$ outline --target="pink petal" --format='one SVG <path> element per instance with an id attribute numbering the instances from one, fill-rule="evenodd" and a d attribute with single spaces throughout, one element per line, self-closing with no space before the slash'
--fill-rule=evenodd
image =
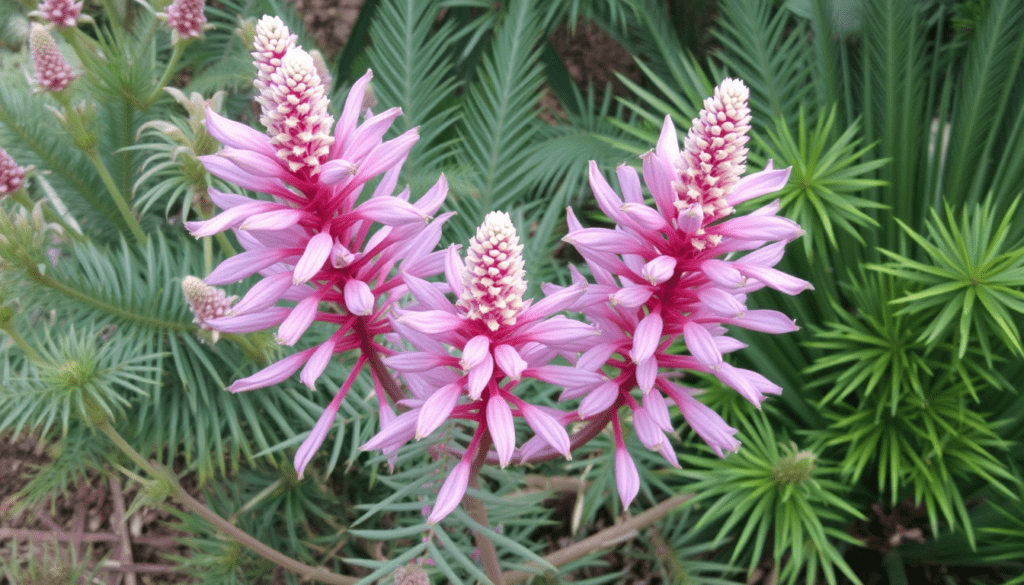
<path id="1" fill-rule="evenodd" d="M 428 282 L 417 277 L 408 274 L 404 274 L 403 279 L 410 292 L 416 299 L 421 306 L 430 310 L 440 310 L 454 315 L 457 314 L 454 306 L 445 294 L 438 287 L 435 283 Z"/>
<path id="2" fill-rule="evenodd" d="M 648 301 L 654 292 L 654 288 L 650 286 L 630 284 L 620 289 L 609 297 L 609 302 L 614 306 L 621 306 L 625 308 L 631 309 L 639 307 Z"/>
<path id="3" fill-rule="evenodd" d="M 211 319 L 206 320 L 206 324 L 215 330 L 224 333 L 249 333 L 266 329 L 279 324 L 285 320 L 292 309 L 288 307 L 272 307 L 262 311 L 241 315 Z"/>
<path id="4" fill-rule="evenodd" d="M 455 407 L 461 394 L 462 384 L 456 383 L 441 387 L 425 400 L 421 408 L 417 420 L 415 438 L 418 440 L 429 435 L 446 421 Z"/>
<path id="5" fill-rule="evenodd" d="M 805 290 L 812 289 L 813 291 L 813 286 L 808 282 L 775 269 L 748 264 L 741 262 L 735 262 L 734 267 L 745 276 L 760 281 L 769 287 L 789 295 L 795 295 Z"/>
<path id="6" fill-rule="evenodd" d="M 703 225 L 704 216 L 702 207 L 699 203 L 694 203 L 681 209 L 677 216 L 677 226 L 679 230 L 688 235 L 693 236 Z"/>
<path id="7" fill-rule="evenodd" d="M 313 278 L 323 267 L 330 255 L 335 241 L 329 232 L 321 232 L 310 238 L 302 255 L 295 265 L 293 276 L 293 284 L 302 284 Z"/>
<path id="8" fill-rule="evenodd" d="M 508 465 L 515 449 L 515 429 L 511 410 L 503 397 L 496 393 L 488 399 L 486 410 L 486 419 L 488 428 L 498 456 L 500 467 L 504 468 Z"/>
<path id="9" fill-rule="evenodd" d="M 759 407 L 765 398 L 764 394 L 780 394 L 783 389 L 767 380 L 764 376 L 752 371 L 733 367 L 727 363 L 722 363 L 720 369 L 713 372 L 722 382 L 734 389 L 750 402 Z"/>
<path id="10" fill-rule="evenodd" d="M 633 409 L 633 420 L 635 432 L 643 445 L 649 449 L 653 450 L 657 450 L 658 446 L 665 440 L 664 432 L 653 420 L 647 412 L 645 408 L 641 407 Z"/>
<path id="11" fill-rule="evenodd" d="M 795 331 L 799 329 L 791 318 L 784 314 L 778 311 L 763 309 L 765 310 L 752 310 L 745 312 L 742 316 L 729 319 L 725 322 L 732 324 L 751 330 L 767 333 L 776 334 L 786 333 Z"/>
<path id="12" fill-rule="evenodd" d="M 668 393 L 671 399 L 676 403 L 687 422 L 694 430 L 716 453 L 720 457 L 724 457 L 723 450 L 737 452 L 740 446 L 740 442 L 734 438 L 737 430 L 729 426 L 717 412 L 697 400 L 684 390 L 674 387 L 663 387 Z"/>
<path id="13" fill-rule="evenodd" d="M 237 380 L 226 389 L 231 392 L 241 392 L 261 388 L 279 383 L 288 378 L 298 370 L 314 352 L 316 348 L 310 348 L 284 358 L 250 376 Z"/>
<path id="14" fill-rule="evenodd" d="M 744 177 L 736 184 L 731 193 L 726 196 L 726 200 L 730 205 L 734 206 L 740 203 L 763 195 L 781 190 L 787 183 L 792 167 L 780 170 L 773 170 L 771 160 L 764 170 Z"/>
<path id="15" fill-rule="evenodd" d="M 341 159 L 337 159 L 326 162 L 322 165 L 319 177 L 319 182 L 325 185 L 335 185 L 354 176 L 358 168 L 354 163 Z"/>
<path id="16" fill-rule="evenodd" d="M 415 207 L 423 212 L 426 216 L 433 216 L 444 202 L 448 193 L 448 184 L 443 172 L 435 185 L 416 202 Z"/>
<path id="17" fill-rule="evenodd" d="M 281 230 L 297 225 L 302 220 L 310 216 L 307 212 L 298 209 L 285 208 L 252 215 L 243 222 L 239 227 L 243 230 L 270 230 L 274 231 Z"/>
<path id="18" fill-rule="evenodd" d="M 634 363 L 639 363 L 654 355 L 655 352 L 660 344 L 661 340 L 664 322 L 659 312 L 649 314 L 642 319 L 636 328 L 633 338 L 633 345 L 629 355 Z"/>
<path id="19" fill-rule="evenodd" d="M 419 140 L 418 129 L 413 128 L 400 136 L 376 147 L 367 154 L 363 163 L 353 180 L 357 184 L 365 181 L 385 171 L 406 158 L 412 146 Z"/>
<path id="20" fill-rule="evenodd" d="M 375 147 L 381 144 L 382 138 L 397 117 L 402 116 L 402 108 L 394 107 L 367 119 L 354 130 L 342 153 L 343 158 L 355 161 L 361 161 Z"/>
<path id="21" fill-rule="evenodd" d="M 714 233 L 724 236 L 745 240 L 766 241 L 789 240 L 795 239 L 804 233 L 798 224 L 790 219 L 776 216 L 758 216 L 750 215 L 736 217 L 715 225 Z"/>
<path id="22" fill-rule="evenodd" d="M 318 346 L 304 366 L 300 374 L 300 381 L 310 389 L 315 391 L 315 382 L 324 372 L 334 354 L 334 350 L 336 346 L 335 340 L 331 338 Z"/>
<path id="23" fill-rule="evenodd" d="M 721 367 L 723 363 L 721 354 L 714 342 L 712 336 L 705 327 L 690 321 L 685 324 L 683 330 L 684 338 L 689 353 L 694 357 L 705 367 L 712 370 L 717 370 Z"/>
<path id="24" fill-rule="evenodd" d="M 464 371 L 468 371 L 484 361 L 489 354 L 490 344 L 490 338 L 485 335 L 478 335 L 471 339 L 465 344 L 460 362 L 460 366 Z"/>
<path id="25" fill-rule="evenodd" d="M 513 381 L 519 381 L 528 364 L 511 345 L 502 344 L 496 347 L 494 351 L 494 357 L 499 368 Z"/>
<path id="26" fill-rule="evenodd" d="M 654 422 L 659 428 L 666 432 L 673 432 L 673 428 L 667 404 L 660 392 L 649 392 L 643 396 L 643 406 Z"/>
<path id="27" fill-rule="evenodd" d="M 494 362 L 492 356 L 488 353 L 481 362 L 469 370 L 467 378 L 467 388 L 470 399 L 476 400 L 480 398 L 483 390 L 492 379 Z"/>
<path id="28" fill-rule="evenodd" d="M 335 140 L 331 154 L 332 159 L 337 158 L 338 154 L 347 147 L 347 143 L 356 127 L 364 102 L 366 88 L 372 78 L 372 71 L 368 69 L 365 74 L 353 84 L 346 99 L 343 111 L 335 127 Z"/>
<path id="29" fill-rule="evenodd" d="M 244 170 L 229 160 L 216 155 L 205 155 L 198 158 L 208 172 L 228 182 L 243 188 L 287 198 L 294 195 L 281 180 L 251 173 Z"/>
<path id="30" fill-rule="evenodd" d="M 430 515 L 427 520 L 428 524 L 437 524 L 455 509 L 461 501 L 468 486 L 470 467 L 469 452 L 466 456 L 452 469 L 438 493 L 437 499 Z"/>
<path id="31" fill-rule="evenodd" d="M 396 320 L 400 323 L 426 334 L 431 335 L 449 332 L 465 326 L 465 320 L 461 317 L 444 311 L 432 310 L 425 311 L 411 311 L 404 314 Z"/>
<path id="32" fill-rule="evenodd" d="M 670 256 L 666 256 L 662 255 L 646 263 L 640 274 L 653 285 L 661 284 L 670 279 L 674 274 L 677 263 L 676 259 Z"/>
<path id="33" fill-rule="evenodd" d="M 453 244 L 449 246 L 445 259 L 445 266 L 444 270 L 446 279 L 452 291 L 456 297 L 461 297 L 463 291 L 462 276 L 462 272 L 464 265 L 458 253 L 459 247 Z"/>
<path id="34" fill-rule="evenodd" d="M 368 284 L 359 280 L 351 279 L 344 284 L 344 299 L 346 308 L 351 314 L 361 316 L 368 316 L 373 313 L 375 306 L 375 298 Z"/>
<path id="35" fill-rule="evenodd" d="M 294 460 L 294 467 L 300 479 L 304 477 L 304 470 L 325 439 L 327 434 L 332 426 L 347 388 L 343 388 L 338 392 L 324 411 L 311 431 L 296 452 Z"/>
<path id="36" fill-rule="evenodd" d="M 702 305 L 710 310 L 717 315 L 728 317 L 737 317 L 743 314 L 747 310 L 745 304 L 738 299 L 736 295 L 717 287 L 709 287 L 700 288 L 697 293 L 699 299 Z"/>
<path id="37" fill-rule="evenodd" d="M 390 367 L 402 373 L 415 373 L 427 371 L 442 366 L 452 366 L 458 364 L 455 357 L 444 355 L 440 355 L 430 352 L 407 352 L 383 358 L 384 363 Z"/>
<path id="38" fill-rule="evenodd" d="M 239 226 L 252 215 L 267 211 L 283 209 L 283 205 L 271 202 L 250 200 L 249 203 L 239 205 L 226 210 L 208 220 L 196 222 L 189 222 L 187 226 L 192 236 L 197 238 L 216 234 L 230 228 Z"/>
<path id="39" fill-rule="evenodd" d="M 646 247 L 635 237 L 624 232 L 602 228 L 587 228 L 573 231 L 561 239 L 577 248 L 584 248 L 597 252 L 607 252 L 619 254 L 628 253 L 642 255 L 647 252 Z"/>
<path id="40" fill-rule="evenodd" d="M 397 448 L 406 443 L 414 437 L 420 409 L 414 409 L 401 414 L 385 425 L 382 419 L 381 430 L 377 434 L 359 448 L 364 451 Z"/>
<path id="41" fill-rule="evenodd" d="M 281 345 L 291 346 L 295 344 L 306 330 L 311 326 L 315 319 L 320 300 L 320 295 L 313 295 L 299 302 L 280 326 L 276 336 L 276 342 Z"/>
<path id="42" fill-rule="evenodd" d="M 264 278 L 251 287 L 242 299 L 232 309 L 232 315 L 240 315 L 262 311 L 274 305 L 292 285 L 292 278 L 290 272 L 282 272 Z"/>
<path id="43" fill-rule="evenodd" d="M 641 389 L 642 393 L 646 394 L 651 391 L 656 381 L 658 369 L 658 361 L 656 356 L 651 356 L 637 364 L 636 371 L 637 386 Z"/>
<path id="44" fill-rule="evenodd" d="M 395 197 L 380 197 L 382 198 L 371 199 L 356 208 L 353 213 L 360 217 L 386 225 L 397 226 L 412 223 L 426 223 L 430 218 L 412 205 Z"/>
<path id="45" fill-rule="evenodd" d="M 673 217 L 677 214 L 673 203 L 677 200 L 676 191 L 672 184 L 675 179 L 674 170 L 670 172 L 662 160 L 651 151 L 642 155 L 643 163 L 643 173 L 644 181 L 654 198 L 658 211 L 665 217 Z"/>
<path id="46" fill-rule="evenodd" d="M 662 215 L 657 211 L 642 203 L 625 203 L 620 210 L 641 227 L 648 230 L 665 231 L 670 227 L 668 223 Z"/>
<path id="47" fill-rule="evenodd" d="M 564 428 L 555 418 L 538 408 L 523 402 L 520 406 L 520 411 L 530 428 L 556 451 L 564 456 L 567 460 L 571 460 L 570 443 L 568 435 Z"/>
<path id="48" fill-rule="evenodd" d="M 623 164 L 617 167 L 616 171 L 622 193 L 626 202 L 631 203 L 643 203 L 643 195 L 638 173 L 633 167 Z"/>
<path id="49" fill-rule="evenodd" d="M 614 459 L 615 459 L 615 469 L 617 489 L 624 508 L 628 508 L 629 504 L 633 501 L 639 492 L 640 482 L 639 474 L 636 466 L 632 458 L 626 450 L 624 445 L 617 442 Z"/>
<path id="50" fill-rule="evenodd" d="M 276 149 L 270 145 L 269 137 L 265 134 L 246 125 L 229 119 L 218 114 L 207 106 L 205 112 L 205 125 L 208 132 L 219 142 L 227 147 L 251 151 L 261 154 L 269 158 L 276 158 Z"/>
<path id="51" fill-rule="evenodd" d="M 670 115 L 666 115 L 655 150 L 656 154 L 665 161 L 675 161 L 681 158 L 678 140 L 678 135 Z"/>
<path id="52" fill-rule="evenodd" d="M 582 419 L 587 419 L 591 417 L 604 412 L 612 407 L 619 395 L 619 387 L 615 382 L 609 381 L 598 386 L 589 392 L 582 400 L 577 410 L 578 415 Z"/>

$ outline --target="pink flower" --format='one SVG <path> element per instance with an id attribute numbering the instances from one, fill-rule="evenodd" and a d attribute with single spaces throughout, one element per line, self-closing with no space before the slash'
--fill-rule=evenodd
<path id="1" fill-rule="evenodd" d="M 782 257 L 784 244 L 804 233 L 796 223 L 777 215 L 777 201 L 745 216 L 731 218 L 737 204 L 784 187 L 790 171 L 768 169 L 744 178 L 750 115 L 747 89 L 740 80 L 726 79 L 706 102 L 680 151 L 671 119 L 667 117 L 656 150 L 643 156 L 643 178 L 654 199 L 654 209 L 645 204 L 638 174 L 630 167 L 620 166 L 617 171 L 622 197 L 614 191 L 592 161 L 589 181 L 601 210 L 618 225 L 613 229 L 583 228 L 570 212 L 568 241 L 582 254 L 597 282 L 579 303 L 585 315 L 603 331 L 600 341 L 576 363 L 576 386 L 567 388 L 561 399 L 583 397 L 578 411 L 583 419 L 609 415 L 616 429 L 616 466 L 622 503 L 627 506 L 638 490 L 636 471 L 619 433 L 619 409 L 624 405 L 630 409 L 640 443 L 678 464 L 664 434 L 671 431 L 665 397 L 675 402 L 690 425 L 718 454 L 739 448 L 732 429 L 716 414 L 662 374 L 661 369 L 698 371 L 712 374 L 756 405 L 782 389 L 755 372 L 737 368 L 724 361 L 723 355 L 745 346 L 727 335 L 726 324 L 774 334 L 796 330 L 794 322 L 778 311 L 746 309 L 746 295 L 765 286 L 793 295 L 812 287 L 808 282 L 772 268 Z M 602 380 L 579 375 L 584 370 L 597 371 L 605 365 L 619 372 L 612 387 Z M 682 338 L 689 355 L 672 355 L 668 349 Z M 637 386 L 643 395 L 642 406 L 630 392 Z"/>
<path id="2" fill-rule="evenodd" d="M 388 316 L 396 292 L 403 293 L 405 272 L 426 278 L 443 270 L 443 253 L 431 253 L 440 239 L 440 228 L 447 216 L 429 222 L 446 197 L 447 184 L 443 176 L 417 203 L 409 203 L 409 188 L 393 196 L 403 161 L 418 137 L 415 129 L 386 142 L 381 139 L 401 110 L 396 109 L 374 116 L 363 104 L 370 71 L 354 84 L 332 136 L 325 88 L 309 55 L 298 46 L 280 19 L 265 17 L 258 24 L 253 53 L 259 74 L 257 81 L 267 135 L 207 110 L 207 130 L 226 147 L 219 154 L 200 158 L 210 173 L 242 187 L 269 195 L 260 201 L 210 188 L 211 200 L 224 211 L 209 220 L 186 224 L 197 238 L 233 228 L 244 251 L 224 261 L 206 279 L 207 284 L 227 284 L 258 274 L 262 277 L 225 316 L 205 321 L 220 332 L 247 333 L 277 326 L 277 343 L 296 346 L 315 322 L 326 324 L 335 331 L 327 339 L 231 384 L 229 391 L 247 391 L 279 383 L 299 372 L 301 381 L 311 389 L 336 354 L 355 351 L 358 356 L 354 368 L 296 454 L 295 465 L 300 476 L 331 428 L 340 404 L 366 362 L 379 353 L 390 354 L 375 338 L 393 332 Z M 366 182 L 381 177 L 369 199 L 357 205 Z M 371 368 L 380 402 L 386 404 L 384 383 Z"/>
<path id="3" fill-rule="evenodd" d="M 21 187 L 25 175 L 26 169 L 18 164 L 6 151 L 0 148 L 0 197 L 15 192 Z"/>
<path id="4" fill-rule="evenodd" d="M 219 332 L 209 325 L 208 321 L 225 316 L 230 313 L 232 304 L 237 300 L 237 296 L 228 297 L 224 291 L 218 288 L 208 285 L 198 278 L 190 275 L 185 277 L 182 281 L 182 291 L 187 300 L 194 315 L 194 323 L 199 325 L 202 330 L 212 331 L 212 339 L 215 344 L 219 337 Z"/>
<path id="5" fill-rule="evenodd" d="M 206 18 L 204 14 L 205 0 L 176 0 L 168 7 L 166 13 L 158 16 L 163 16 L 172 30 L 172 43 L 176 44 L 181 41 L 196 37 L 201 36 L 206 27 Z"/>
<path id="6" fill-rule="evenodd" d="M 467 488 L 471 465 L 484 442 L 493 445 L 500 467 L 510 464 L 517 444 L 514 419 L 521 416 L 541 443 L 570 459 L 570 441 L 565 428 L 566 420 L 558 414 L 520 399 L 514 391 L 523 378 L 552 379 L 560 371 L 547 364 L 559 354 L 571 355 L 590 346 L 598 331 L 591 326 L 553 314 L 566 309 L 583 293 L 583 286 L 570 287 L 531 305 L 522 298 L 526 288 L 521 245 L 509 215 L 502 212 L 490 212 L 472 240 L 463 264 L 455 247 L 448 248 L 445 265 L 446 285 L 439 287 L 407 274 L 406 285 L 417 303 L 398 314 L 394 327 L 414 349 L 385 359 L 388 365 L 402 374 L 415 399 L 402 402 L 411 410 L 382 424 L 378 434 L 361 447 L 365 450 L 396 448 L 412 439 L 421 439 L 434 433 L 446 422 L 455 418 L 475 427 L 473 439 L 441 489 L 428 521 L 436 524 L 457 506 Z M 453 304 L 446 293 L 450 293 L 458 300 Z"/>
<path id="7" fill-rule="evenodd" d="M 74 3 L 70 0 L 42 0 L 33 14 L 37 15 L 53 24 L 57 28 L 75 27 L 83 7 L 83 2 Z"/>
<path id="8" fill-rule="evenodd" d="M 31 51 L 36 73 L 35 82 L 40 89 L 53 92 L 61 92 L 75 77 L 70 67 L 50 34 L 50 28 L 33 22 L 30 38 Z"/>

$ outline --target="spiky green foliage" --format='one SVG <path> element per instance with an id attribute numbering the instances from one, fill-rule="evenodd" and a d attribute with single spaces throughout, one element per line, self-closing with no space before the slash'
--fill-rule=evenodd
<path id="1" fill-rule="evenodd" d="M 749 575 L 760 561 L 762 553 L 771 550 L 782 583 L 815 582 L 820 570 L 829 584 L 838 583 L 837 570 L 855 583 L 860 581 L 846 562 L 834 541 L 859 544 L 839 527 L 852 517 L 864 516 L 845 499 L 847 489 L 839 480 L 826 478 L 837 475 L 837 469 L 820 461 L 812 451 L 798 449 L 795 443 L 786 444 L 783 437 L 777 437 L 765 416 L 744 419 L 740 435 L 744 445 L 740 452 L 721 459 L 687 455 L 681 457 L 687 468 L 679 473 L 696 481 L 686 487 L 697 494 L 690 506 L 707 501 L 707 507 L 695 529 L 711 523 L 720 526 L 713 542 L 720 543 L 728 536 L 738 534 L 729 563 L 746 558 Z"/>
<path id="2" fill-rule="evenodd" d="M 963 208 L 959 224 L 950 206 L 945 206 L 945 222 L 935 211 L 927 225 L 928 237 L 920 235 L 904 224 L 899 225 L 922 251 L 924 261 L 918 261 L 888 250 L 880 251 L 893 261 L 873 268 L 918 284 L 908 295 L 892 301 L 904 306 L 902 313 L 923 315 L 929 322 L 921 334 L 921 340 L 930 345 L 938 341 L 956 342 L 958 349 L 957 357 L 963 359 L 971 341 L 978 343 L 989 366 L 993 355 L 992 339 L 996 338 L 1018 356 L 1024 356 L 1015 314 L 1024 313 L 1024 241 L 1007 241 L 1018 203 L 1018 197 L 997 224 L 992 202 Z"/>

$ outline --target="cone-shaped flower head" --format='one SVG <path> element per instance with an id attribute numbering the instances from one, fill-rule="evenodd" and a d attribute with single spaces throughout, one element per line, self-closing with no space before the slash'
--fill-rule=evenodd
<path id="1" fill-rule="evenodd" d="M 46 91 L 59 92 L 66 88 L 74 76 L 71 69 L 57 45 L 51 36 L 49 27 L 33 23 L 30 39 L 31 51 L 36 73 L 35 81 L 38 86 Z"/>
<path id="2" fill-rule="evenodd" d="M 194 315 L 194 323 L 200 326 L 202 330 L 212 331 L 213 341 L 216 342 L 219 336 L 219 332 L 213 329 L 207 322 L 208 320 L 227 316 L 231 311 L 232 304 L 238 297 L 234 296 L 228 297 L 222 289 L 208 285 L 198 278 L 190 275 L 185 277 L 182 282 L 182 291 L 187 300 Z"/>
<path id="3" fill-rule="evenodd" d="M 207 22 L 204 12 L 205 0 L 175 0 L 167 9 L 166 16 L 168 24 L 172 29 L 172 42 L 175 43 L 201 35 Z"/>
<path id="4" fill-rule="evenodd" d="M 516 324 L 516 318 L 523 308 L 523 295 L 527 288 L 521 245 L 510 216 L 505 212 L 494 211 L 487 214 L 475 237 L 471 239 L 463 274 L 463 290 L 457 305 L 465 309 L 468 318 L 485 322 L 491 331 L 495 331 L 502 325 L 510 326 Z"/>
<path id="5" fill-rule="evenodd" d="M 0 148 L 0 197 L 16 191 L 20 188 L 23 181 L 26 169 L 18 165 L 16 162 L 7 152 Z"/>
<path id="6" fill-rule="evenodd" d="M 42 0 L 39 4 L 34 14 L 38 15 L 51 23 L 58 28 L 72 27 L 76 25 L 77 20 L 81 13 L 84 2 L 79 2 L 75 3 L 70 0 Z"/>
<path id="7" fill-rule="evenodd" d="M 295 46 L 297 36 L 290 33 L 290 31 L 279 17 L 265 15 L 257 22 L 253 41 L 254 49 L 252 53 L 257 70 L 257 76 L 253 83 L 257 90 L 263 91 L 270 79 L 271 74 L 281 65 L 281 60 L 288 51 Z"/>
<path id="8" fill-rule="evenodd" d="M 681 157 L 671 161 L 676 167 L 679 178 L 676 187 L 680 199 L 675 203 L 678 209 L 683 210 L 695 203 L 701 206 L 704 217 L 710 221 L 730 214 L 734 211 L 726 199 L 745 170 L 750 114 L 748 104 L 749 90 L 741 80 L 726 78 L 715 90 L 714 97 L 706 99 L 698 118 L 694 119 L 685 141 Z"/>
<path id="9" fill-rule="evenodd" d="M 286 162 L 292 172 L 304 177 L 314 177 L 320 173 L 320 167 L 327 159 L 334 140 L 331 131 L 334 120 L 327 110 L 329 103 L 324 86 L 312 57 L 300 47 L 293 47 L 280 59 L 281 63 L 269 77 L 257 100 L 262 106 L 261 121 L 267 129 L 271 144 L 277 148 L 277 156 Z"/>

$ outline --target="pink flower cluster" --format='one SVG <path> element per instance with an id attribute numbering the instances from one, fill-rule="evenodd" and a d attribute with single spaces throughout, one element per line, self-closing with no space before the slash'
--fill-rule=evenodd
<path id="1" fill-rule="evenodd" d="M 204 12 L 205 0 L 176 0 L 168 7 L 166 13 L 161 15 L 172 29 L 172 43 L 176 44 L 181 41 L 200 36 L 206 28 L 206 18 Z"/>
<path id="2" fill-rule="evenodd" d="M 616 444 L 614 457 L 620 498 L 627 507 L 640 487 L 638 470 L 624 443 L 624 423 L 631 422 L 641 443 L 679 466 L 666 434 L 673 432 L 668 403 L 675 403 L 688 423 L 720 456 L 739 447 L 734 429 L 679 382 L 682 371 L 709 373 L 756 405 L 782 389 L 755 372 L 730 365 L 722 356 L 744 345 L 728 335 L 728 325 L 774 334 L 796 330 L 795 322 L 779 312 L 746 308 L 747 294 L 766 286 L 793 295 L 811 287 L 809 283 L 776 270 L 787 242 L 803 234 L 798 224 L 777 215 L 777 201 L 744 216 L 732 217 L 738 204 L 782 188 L 790 171 L 769 168 L 744 178 L 750 115 L 746 86 L 727 78 L 707 101 L 680 150 L 672 121 L 667 117 L 656 149 L 643 156 L 643 178 L 654 204 L 646 202 L 639 173 L 627 165 L 617 168 L 621 197 L 591 162 L 590 182 L 600 208 L 616 224 L 613 229 L 584 228 L 569 209 L 567 240 L 583 255 L 594 283 L 573 269 L 572 286 L 545 285 L 541 300 L 524 299 L 527 289 L 520 239 L 508 213 L 489 212 L 462 257 L 458 245 L 433 253 L 448 213 L 431 222 L 448 193 L 444 176 L 413 204 L 407 188 L 394 196 L 402 164 L 418 137 L 415 129 L 385 142 L 382 138 L 401 110 L 396 108 L 374 115 L 365 104 L 370 71 L 353 85 L 336 125 L 330 113 L 324 82 L 313 59 L 278 18 L 265 17 L 257 24 L 253 55 L 265 134 L 207 111 L 206 128 L 225 148 L 201 160 L 212 175 L 267 196 L 256 200 L 210 188 L 210 197 L 223 211 L 211 219 L 187 224 L 197 238 L 232 229 L 245 251 L 223 262 L 205 280 L 205 286 L 228 284 L 259 274 L 262 278 L 235 304 L 192 283 L 197 320 L 219 332 L 244 333 L 276 327 L 278 344 L 293 346 L 318 322 L 329 338 L 231 384 L 230 391 L 245 391 L 280 383 L 294 374 L 311 389 L 336 354 L 352 354 L 353 368 L 294 458 L 300 476 L 331 428 L 340 404 L 361 370 L 369 363 L 380 411 L 380 431 L 361 447 L 391 456 L 406 443 L 446 431 L 450 422 L 473 433 L 464 449 L 448 443 L 442 449 L 458 459 L 440 489 L 427 521 L 436 524 L 457 508 L 479 466 L 565 457 L 611 422 Z M 575 409 L 554 409 L 523 400 L 521 386 L 530 379 L 562 388 L 560 400 L 580 400 Z M 385 366 L 400 374 L 405 390 L 399 390 Z M 588 323 L 559 314 L 567 310 L 583 313 Z M 373 192 L 363 198 L 364 185 L 379 176 Z M 572 437 L 566 426 L 583 423 Z M 525 427 L 532 435 L 520 442 Z"/>
<path id="3" fill-rule="evenodd" d="M 38 5 L 37 9 L 33 14 L 38 15 L 58 28 L 63 28 L 76 26 L 77 20 L 81 13 L 84 2 L 79 2 L 75 3 L 70 0 L 42 0 Z"/>
<path id="4" fill-rule="evenodd" d="M 25 175 L 26 169 L 18 164 L 6 151 L 0 148 L 0 197 L 17 191 L 21 186 Z"/>
<path id="5" fill-rule="evenodd" d="M 665 399 L 673 401 L 693 430 L 719 454 L 739 447 L 735 432 L 718 414 L 694 398 L 695 391 L 675 383 L 681 371 L 708 372 L 758 407 L 768 394 L 780 394 L 780 388 L 756 372 L 735 367 L 723 360 L 723 355 L 745 346 L 727 335 L 729 325 L 767 333 L 784 333 L 798 329 L 792 320 L 778 311 L 746 308 L 747 294 L 766 286 L 792 296 L 812 287 L 809 283 L 772 268 L 782 259 L 785 244 L 804 233 L 796 222 L 777 216 L 777 200 L 744 216 L 730 218 L 737 204 L 783 188 L 790 171 L 768 169 L 743 178 L 749 127 L 748 89 L 739 80 L 725 79 L 708 100 L 690 130 L 681 152 L 672 120 L 667 117 L 656 149 L 643 156 L 643 179 L 653 198 L 653 208 L 645 202 L 637 171 L 624 165 L 616 169 L 622 197 L 613 190 L 593 162 L 589 181 L 600 208 L 617 226 L 613 229 L 582 227 L 570 210 L 567 240 L 581 253 L 596 281 L 575 307 L 602 330 L 601 338 L 575 365 L 587 375 L 596 363 L 613 384 L 583 376 L 560 399 L 583 397 L 577 413 L 584 420 L 611 415 L 616 441 L 616 477 L 621 500 L 627 506 L 639 491 L 639 472 L 624 446 L 619 410 L 628 407 L 639 441 L 678 467 L 676 456 L 664 433 L 673 431 Z M 688 356 L 669 350 L 682 338 Z"/>
<path id="6" fill-rule="evenodd" d="M 381 431 L 361 448 L 366 450 L 381 449 L 390 454 L 411 439 L 425 438 L 451 419 L 476 427 L 469 445 L 442 486 L 427 522 L 437 523 L 461 502 L 478 456 L 486 456 L 489 445 L 493 444 L 500 467 L 508 466 L 516 449 L 515 417 L 521 417 L 535 434 L 532 445 L 543 445 L 570 459 L 570 439 L 564 427 L 574 416 L 525 402 L 516 393 L 517 386 L 526 378 L 544 379 L 548 363 L 560 355 L 572 356 L 587 349 L 599 331 L 589 325 L 554 314 L 565 310 L 585 292 L 582 285 L 566 288 L 532 305 L 523 301 L 526 284 L 518 235 L 507 212 L 490 212 L 478 230 L 462 264 L 456 247 L 448 248 L 445 259 L 446 282 L 440 288 L 411 275 L 405 281 L 417 304 L 397 312 L 394 330 L 415 349 L 385 359 L 386 364 L 402 374 L 412 397 L 399 403 L 409 409 L 396 417 L 390 410 L 382 416 Z M 450 291 L 458 300 L 453 304 L 446 295 Z"/>
<path id="7" fill-rule="evenodd" d="M 334 330 L 325 342 L 290 355 L 251 376 L 235 381 L 228 389 L 238 393 L 279 383 L 301 369 L 300 380 L 311 389 L 336 354 L 354 351 L 359 354 L 349 376 L 296 455 L 295 466 L 300 476 L 332 424 L 340 403 L 369 358 L 388 351 L 374 339 L 392 331 L 387 317 L 395 292 L 404 290 L 402 274 L 425 278 L 443 271 L 444 253 L 430 253 L 439 242 L 444 218 L 429 222 L 448 192 L 444 177 L 413 205 L 408 188 L 394 196 L 401 166 L 418 136 L 416 128 L 385 142 L 382 137 L 401 112 L 397 107 L 375 115 L 363 106 L 370 71 L 353 85 L 332 136 L 325 89 L 313 63 L 279 18 L 264 17 L 257 25 L 254 57 L 261 76 L 257 82 L 267 135 L 207 110 L 206 129 L 225 146 L 218 154 L 200 158 L 211 174 L 242 187 L 268 195 L 256 200 L 210 188 L 210 197 L 224 211 L 209 220 L 187 224 L 194 237 L 208 236 L 232 228 L 244 251 L 226 260 L 204 280 L 210 285 L 224 285 L 258 274 L 263 277 L 223 317 L 204 320 L 220 332 L 246 333 L 277 326 L 276 340 L 282 345 L 293 346 L 316 321 Z M 357 203 L 367 182 L 379 176 L 380 180 L 367 200 Z M 380 403 L 387 405 L 381 381 L 372 368 Z"/>
<path id="8" fill-rule="evenodd" d="M 60 50 L 50 34 L 50 27 L 33 22 L 30 38 L 31 53 L 35 68 L 35 82 L 40 89 L 53 92 L 59 92 L 65 89 L 75 76 Z"/>

